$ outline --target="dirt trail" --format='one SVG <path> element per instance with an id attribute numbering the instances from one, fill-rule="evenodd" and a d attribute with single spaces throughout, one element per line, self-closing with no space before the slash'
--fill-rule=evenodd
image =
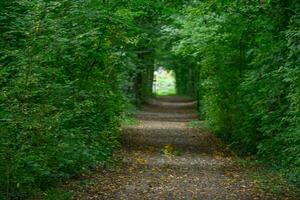
<path id="1" fill-rule="evenodd" d="M 77 182 L 85 182 L 85 184 L 74 183 L 70 186 L 74 194 L 74 199 L 100 199 L 157 200 L 165 199 L 169 200 L 186 199 L 210 200 L 223 199 L 239 199 L 243 200 L 264 199 L 277 199 L 276 197 L 265 194 L 252 182 L 246 178 L 246 171 L 234 163 L 232 158 L 224 153 L 224 149 L 218 140 L 212 134 L 188 127 L 187 122 L 197 118 L 194 102 L 182 97 L 164 97 L 152 100 L 137 113 L 139 124 L 124 128 L 122 136 L 123 149 L 119 154 L 123 159 L 123 164 L 115 169 L 107 171 L 100 170 L 84 177 Z"/>

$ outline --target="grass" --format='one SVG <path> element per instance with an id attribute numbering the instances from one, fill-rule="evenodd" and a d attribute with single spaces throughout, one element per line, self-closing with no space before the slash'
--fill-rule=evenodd
<path id="1" fill-rule="evenodd" d="M 243 157 L 235 156 L 235 161 L 236 165 L 240 166 L 240 167 L 248 169 L 247 172 L 247 176 L 261 189 L 267 194 L 278 197 L 280 199 L 300 199 L 300 195 L 299 188 L 288 180 L 285 173 L 277 168 L 272 167 L 267 165 L 263 162 L 258 160 L 253 156 Z"/>
<path id="2" fill-rule="evenodd" d="M 176 89 L 168 88 L 163 88 L 165 89 L 161 89 L 158 91 L 156 93 L 157 96 L 164 96 L 175 95 L 176 93 Z"/>
<path id="3" fill-rule="evenodd" d="M 194 120 L 189 122 L 188 123 L 188 127 L 192 128 L 196 128 L 206 131 L 211 131 L 207 122 L 208 121 Z"/>
<path id="4" fill-rule="evenodd" d="M 258 187 L 262 189 L 266 193 L 272 196 L 276 196 L 281 198 L 279 199 L 300 199 L 300 189 L 299 184 L 294 180 L 298 180 L 297 174 L 299 174 L 299 170 L 295 169 L 295 170 L 290 169 L 290 170 L 284 169 L 286 170 L 279 169 L 268 165 L 264 162 L 257 159 L 254 155 L 252 156 L 242 157 L 237 155 L 231 151 L 232 155 L 235 157 L 234 160 L 237 165 L 243 168 L 247 169 L 247 175 L 252 181 L 256 183 Z M 204 131 L 211 131 L 207 122 L 203 121 L 196 120 L 188 123 L 188 127 L 192 128 L 196 128 L 200 129 Z"/>
<path id="5" fill-rule="evenodd" d="M 60 189 L 52 189 L 48 191 L 47 191 L 44 196 L 43 200 L 70 200 L 71 198 L 71 194 L 68 192 L 64 191 Z"/>
<path id="6" fill-rule="evenodd" d="M 138 124 L 138 120 L 136 118 L 132 117 L 126 117 L 122 120 L 121 125 L 122 127 L 127 126 L 134 125 Z"/>
<path id="7" fill-rule="evenodd" d="M 256 182 L 260 188 L 264 190 L 267 193 L 273 194 L 273 195 L 277 196 L 281 196 L 284 198 L 282 199 L 300 198 L 299 190 L 296 187 L 289 183 L 284 174 L 277 170 L 275 170 L 271 168 L 266 167 L 262 167 L 261 169 L 253 171 L 254 172 L 250 173 L 250 178 Z"/>
<path id="8" fill-rule="evenodd" d="M 162 68 L 159 68 L 155 73 L 155 78 L 156 82 L 154 84 L 154 91 L 157 96 L 174 95 L 177 93 L 176 89 L 175 76 L 173 71 L 168 71 Z"/>

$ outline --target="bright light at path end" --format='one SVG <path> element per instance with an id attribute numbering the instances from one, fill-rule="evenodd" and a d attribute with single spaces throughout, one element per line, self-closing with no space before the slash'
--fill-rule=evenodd
<path id="1" fill-rule="evenodd" d="M 175 73 L 171 70 L 167 70 L 162 67 L 159 67 L 154 73 L 153 92 L 157 95 L 172 95 L 176 94 L 176 88 Z"/>

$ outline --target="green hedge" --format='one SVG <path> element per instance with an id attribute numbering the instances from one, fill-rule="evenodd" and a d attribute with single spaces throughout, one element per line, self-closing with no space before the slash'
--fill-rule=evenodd
<path id="1" fill-rule="evenodd" d="M 197 95 L 201 117 L 208 122 L 213 130 L 239 152 L 245 155 L 254 154 L 271 164 L 285 168 L 290 170 L 294 181 L 299 183 L 300 151 L 300 117 L 299 113 L 300 89 L 300 58 L 299 46 L 300 4 L 290 0 L 252 1 L 226 1 L 214 0 L 212 1 L 196 1 L 184 8 L 182 12 L 174 15 L 172 23 L 163 29 L 163 33 L 169 36 L 168 45 L 181 66 L 174 67 L 179 85 L 185 92 L 188 84 L 190 88 L 197 90 Z M 186 81 L 196 76 L 198 84 L 192 85 Z M 193 76 L 186 77 L 187 73 L 180 72 L 192 70 Z"/>
<path id="2" fill-rule="evenodd" d="M 27 1 L 1 1 L 0 6 L 1 11 L 0 18 L 1 35 L 0 42 L 0 59 L 1 63 L 0 74 L 1 95 L 0 100 L 1 109 L 0 114 L 1 121 L 0 128 L 0 198 L 24 198 L 35 190 L 46 189 L 64 179 L 72 177 L 80 172 L 108 162 L 113 152 L 119 145 L 119 121 L 123 114 L 126 97 L 125 90 L 129 73 L 135 69 L 136 55 L 126 56 L 130 48 L 134 48 L 133 42 L 136 38 L 132 28 L 135 12 L 121 7 L 114 7 L 113 2 L 107 3 L 92 0 L 84 1 Z"/>

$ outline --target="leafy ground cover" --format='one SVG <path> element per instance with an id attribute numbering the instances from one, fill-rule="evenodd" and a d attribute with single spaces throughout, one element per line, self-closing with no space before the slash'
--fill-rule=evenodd
<path id="1" fill-rule="evenodd" d="M 294 188 L 289 185 L 278 173 L 267 173 L 262 166 L 247 159 L 241 159 L 233 154 L 221 144 L 214 134 L 210 133 L 198 123 L 197 128 L 188 126 L 189 121 L 194 119 L 187 113 L 194 112 L 193 105 L 186 101 L 181 103 L 174 96 L 167 99 L 160 98 L 147 107 L 147 111 L 140 112 L 137 116 L 138 123 L 124 126 L 122 137 L 123 148 L 118 152 L 119 162 L 114 168 L 97 170 L 84 175 L 65 184 L 64 189 L 71 195 L 72 199 L 130 199 L 134 200 L 145 199 L 220 199 L 257 199 L 266 200 L 297 199 Z M 170 111 L 173 117 L 169 116 Z"/>

